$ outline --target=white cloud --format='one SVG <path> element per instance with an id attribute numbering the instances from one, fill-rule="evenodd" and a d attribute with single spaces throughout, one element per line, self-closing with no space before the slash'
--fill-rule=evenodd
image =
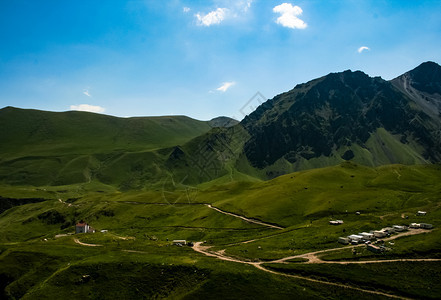
<path id="1" fill-rule="evenodd" d="M 195 15 L 197 19 L 197 24 L 200 26 L 209 26 L 220 23 L 225 19 L 226 15 L 229 10 L 226 8 L 217 8 L 216 10 L 212 11 L 205 15 L 200 15 L 202 14 L 198 13 Z"/>
<path id="2" fill-rule="evenodd" d="M 70 106 L 70 110 L 83 111 L 98 113 L 103 113 L 105 112 L 105 108 L 98 106 L 91 105 L 87 104 L 82 104 L 78 105 L 72 105 Z"/>
<path id="3" fill-rule="evenodd" d="M 212 25 L 219 24 L 228 18 L 228 19 L 241 17 L 244 13 L 245 15 L 251 7 L 254 0 L 226 0 L 222 1 L 225 7 L 221 8 L 217 8 L 209 13 L 205 14 L 198 13 L 194 15 L 197 20 L 197 25 L 202 26 L 207 26 L 207 27 Z M 184 12 L 189 12 L 190 8 L 184 6 Z"/>
<path id="4" fill-rule="evenodd" d="M 216 89 L 218 91 L 225 92 L 231 87 L 237 83 L 233 82 L 226 82 L 224 83 L 220 86 L 220 87 Z"/>
<path id="5" fill-rule="evenodd" d="M 361 53 L 365 50 L 370 50 L 370 48 L 366 46 L 363 46 L 357 49 L 358 53 Z"/>
<path id="6" fill-rule="evenodd" d="M 188 7 L 184 7 L 183 10 L 184 13 L 186 13 L 190 12 L 191 9 Z"/>
<path id="7" fill-rule="evenodd" d="M 289 3 L 283 3 L 273 8 L 273 13 L 279 13 L 280 17 L 277 18 L 276 23 L 288 28 L 297 29 L 304 29 L 308 26 L 304 21 L 297 17 L 303 13 L 303 10 L 298 6 L 294 6 Z"/>
<path id="8" fill-rule="evenodd" d="M 249 0 L 241 2 L 241 6 L 244 8 L 242 8 L 244 12 L 247 12 L 251 7 L 251 3 L 252 5 L 253 0 Z"/>
<path id="9" fill-rule="evenodd" d="M 83 92 L 83 94 L 87 96 L 88 97 L 92 97 L 88 89 L 85 89 Z"/>

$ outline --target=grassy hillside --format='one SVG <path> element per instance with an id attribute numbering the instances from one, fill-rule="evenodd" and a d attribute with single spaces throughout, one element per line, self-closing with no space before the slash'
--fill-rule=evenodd
<path id="1" fill-rule="evenodd" d="M 195 137 L 208 132 L 211 128 L 209 122 L 199 121 L 183 116 L 128 118 L 119 118 L 92 113 L 72 111 L 61 113 L 19 109 L 8 107 L 0 110 L 0 141 L 0 182 L 18 185 L 22 184 L 39 186 L 44 185 L 60 185 L 96 181 L 112 184 L 124 190 L 143 187 L 145 182 L 158 181 L 165 173 L 163 163 L 171 151 L 166 148 L 184 144 Z M 166 149 L 158 153 L 158 149 Z"/>
<path id="2" fill-rule="evenodd" d="M 128 295 L 132 298 L 170 297 L 175 298 L 222 296 L 227 299 L 241 296 L 289 298 L 295 293 L 300 293 L 306 297 L 324 297 L 335 299 L 370 296 L 360 292 L 334 287 L 323 289 L 323 285 L 267 273 L 248 265 L 220 261 L 195 252 L 189 247 L 170 246 L 172 240 L 206 241 L 216 251 L 222 251 L 226 255 L 252 261 L 265 261 L 325 249 L 343 247 L 336 242 L 337 237 L 392 225 L 425 222 L 434 224 L 435 229 L 424 234 L 397 239 L 389 252 L 380 259 L 415 257 L 441 258 L 439 227 L 441 223 L 440 195 L 441 187 L 441 167 L 436 165 L 420 166 L 391 165 L 377 168 L 370 168 L 347 162 L 337 166 L 293 173 L 264 182 L 233 173 L 234 181 L 218 179 L 199 185 L 189 185 L 169 180 L 143 191 L 120 192 L 112 186 L 94 183 L 59 186 L 0 186 L 0 196 L 18 205 L 4 211 L 0 216 L 0 275 L 4 297 L 32 299 L 50 295 L 71 295 L 74 299 L 86 297 L 108 298 L 112 295 Z M 287 266 L 271 264 L 267 267 L 283 273 L 296 274 L 337 282 L 347 282 L 366 289 L 376 289 L 409 297 L 417 295 L 417 289 L 426 285 L 415 282 L 409 286 L 397 287 L 396 280 L 408 271 L 408 264 L 392 263 L 379 267 L 389 280 L 364 280 L 364 272 L 375 272 L 376 268 L 351 267 L 351 280 L 340 269 L 307 267 L 294 262 Z M 280 230 L 249 222 L 211 209 L 208 203 L 225 211 L 284 227 Z M 95 234 L 71 235 L 75 221 L 84 220 L 99 231 Z M 430 273 L 430 280 L 439 278 L 436 268 L 425 262 L 414 262 L 414 275 Z M 344 249 L 327 253 L 322 259 L 354 259 L 350 249 Z M 378 254 L 359 250 L 358 259 L 378 259 Z M 343 219 L 345 224 L 331 227 L 327 222 L 332 219 Z M 425 297 L 435 297 L 438 292 L 434 289 L 423 292 Z M 84 243 L 99 245 L 94 247 L 75 244 L 74 237 Z M 427 216 L 415 216 L 417 210 L 427 210 Z M 28 203 L 27 199 L 40 199 L 35 203 Z"/>
<path id="3" fill-rule="evenodd" d="M 2 130 L 0 134 L 1 143 L 0 147 L 1 159 L 28 156 L 55 156 L 59 155 L 109 153 L 115 151 L 137 151 L 164 148 L 185 143 L 189 140 L 210 130 L 209 122 L 195 120 L 184 116 L 147 117 L 131 118 L 120 118 L 104 115 L 85 112 L 73 111 L 58 113 L 43 111 L 27 110 L 8 107 L 0 110 L 0 126 Z"/>

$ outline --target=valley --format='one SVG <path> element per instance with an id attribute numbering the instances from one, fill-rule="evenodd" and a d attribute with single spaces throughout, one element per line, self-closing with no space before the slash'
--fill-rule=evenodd
<path id="1" fill-rule="evenodd" d="M 234 298 L 245 289 L 250 296 L 269 292 L 283 297 L 307 288 L 306 299 L 313 295 L 339 298 L 353 295 L 367 299 L 374 294 L 379 297 L 417 298 L 421 296 L 437 298 L 441 253 L 438 246 L 441 241 L 438 234 L 441 210 L 439 204 L 441 168 L 437 166 L 405 166 L 401 165 L 373 168 L 346 163 L 338 166 L 294 173 L 263 182 L 238 182 L 201 188 L 193 187 L 198 190 L 197 196 L 190 198 L 184 197 L 188 191 L 182 187 L 172 194 L 174 203 L 164 199 L 161 191 L 101 192 L 80 191 L 77 186 L 35 188 L 27 187 L 0 189 L 5 196 L 41 195 L 46 201 L 16 206 L 2 214 L 0 221 L 2 232 L 0 244 L 2 275 L 9 282 L 5 289 L 5 295 L 35 298 L 43 295 L 60 294 L 73 289 L 76 296 L 107 297 L 118 290 L 127 294 L 126 286 L 137 286 L 132 280 L 141 280 L 139 268 L 173 276 L 173 286 L 161 287 L 162 292 L 150 290 L 152 281 L 138 283 L 138 295 L 175 297 L 177 293 L 186 292 L 181 298 L 207 296 L 208 290 L 224 293 L 227 298 Z M 434 224 L 433 230 L 414 229 L 392 236 L 394 243 L 392 251 L 376 254 L 366 250 L 366 245 L 346 246 L 337 243 L 337 237 L 388 226 L 422 221 Z M 396 274 L 380 284 L 374 280 L 359 281 L 357 275 L 350 279 L 339 273 L 330 275 L 321 269 L 303 267 L 304 265 L 319 266 L 337 266 L 342 264 L 370 272 L 380 264 L 386 273 L 393 270 Z M 398 289 L 392 280 L 407 273 L 410 264 L 414 270 L 414 276 L 421 266 L 431 277 L 423 284 L 433 287 L 420 295 L 406 287 Z M 96 233 L 72 235 L 72 225 L 79 219 L 83 219 L 96 229 Z M 103 280 L 104 270 L 111 270 L 114 275 L 127 276 L 125 284 L 109 287 Z M 171 245 L 174 239 L 183 239 L 196 243 L 193 247 Z M 256 288 L 261 279 L 271 283 L 277 290 Z M 27 261 L 25 269 L 10 268 L 15 260 Z M 332 218 L 344 219 L 344 224 L 339 226 L 328 225 Z M 428 211 L 427 216 L 416 216 L 418 210 Z M 262 204 L 271 199 L 271 206 Z M 355 257 L 352 248 L 358 249 Z"/>
<path id="2" fill-rule="evenodd" d="M 143 299 L 147 298 L 198 299 L 263 299 L 321 298 L 332 299 L 437 299 L 441 293 L 441 153 L 439 134 L 441 130 L 440 106 L 441 100 L 440 65 L 427 62 L 391 81 L 369 76 L 360 71 L 333 73 L 298 86 L 265 102 L 240 122 L 224 117 L 201 121 L 182 116 L 120 118 L 85 112 L 51 112 L 5 107 L 0 112 L 0 299 Z"/>

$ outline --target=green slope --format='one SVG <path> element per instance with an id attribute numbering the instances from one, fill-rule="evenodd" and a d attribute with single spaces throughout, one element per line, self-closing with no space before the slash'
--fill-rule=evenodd
<path id="1" fill-rule="evenodd" d="M 2 130 L 0 134 L 0 154 L 2 159 L 27 156 L 50 156 L 74 154 L 108 153 L 114 151 L 134 151 L 158 149 L 185 143 L 189 140 L 210 130 L 209 122 L 195 120 L 184 116 L 145 117 L 133 118 L 120 118 L 104 115 L 85 112 L 73 111 L 60 113 L 32 110 L 27 110 L 7 107 L 0 110 L 0 126 Z"/>
<path id="2" fill-rule="evenodd" d="M 218 296 L 234 299 L 243 295 L 288 298 L 302 290 L 306 298 L 323 297 L 332 299 L 369 297 L 369 295 L 340 288 L 325 289 L 320 285 L 263 272 L 253 267 L 232 262 L 223 262 L 197 253 L 186 247 L 171 247 L 171 239 L 185 239 L 193 241 L 206 241 L 217 250 L 224 250 L 227 255 L 255 261 L 272 259 L 329 248 L 342 247 L 335 241 L 339 236 L 380 228 L 394 224 L 407 224 L 411 222 L 425 222 L 434 224 L 435 229 L 425 234 L 396 240 L 393 251 L 380 258 L 441 257 L 439 227 L 441 223 L 440 195 L 441 189 L 441 167 L 437 165 L 418 166 L 391 165 L 373 168 L 346 162 L 337 166 L 293 173 L 265 182 L 256 182 L 241 174 L 232 174 L 233 178 L 240 178 L 246 181 L 232 181 L 218 179 L 195 187 L 170 181 L 145 191 L 118 192 L 111 187 L 94 183 L 54 187 L 20 187 L 0 186 L 0 195 L 14 203 L 13 198 L 40 198 L 38 203 L 21 202 L 0 214 L 0 277 L 4 296 L 15 298 L 37 298 L 46 295 L 67 295 L 73 291 L 72 298 L 92 297 L 107 298 L 111 295 L 129 296 L 133 298 L 152 297 L 173 297 L 177 298 Z M 408 263 L 389 263 L 377 268 L 390 275 L 379 284 L 376 280 L 364 280 L 359 267 L 351 267 L 351 279 L 339 271 L 332 276 L 332 265 L 325 269 L 291 265 L 270 265 L 279 271 L 309 276 L 318 276 L 323 279 L 358 285 L 362 281 L 365 289 L 378 289 L 408 297 L 418 296 L 416 288 L 437 283 L 437 267 L 425 262 L 415 263 L 415 277 L 430 269 L 429 282 L 402 287 L 396 285 L 396 280 L 408 272 Z M 106 233 L 85 234 L 74 237 L 86 243 L 103 245 L 96 247 L 86 247 L 74 243 L 73 236 L 54 237 L 58 234 L 72 232 L 74 223 L 82 218 L 98 230 L 107 229 Z M 206 203 L 227 211 L 287 227 L 282 230 L 252 224 L 209 208 Z M 328 226 L 329 219 L 344 219 L 342 226 Z M 439 289 L 424 291 L 424 297 L 435 297 Z M 414 214 L 418 210 L 427 210 L 428 216 L 419 217 Z M 377 258 L 374 254 L 361 252 L 363 258 Z M 262 288 L 263 281 L 278 288 Z M 375 272 L 376 268 L 367 266 L 365 272 Z M 344 252 L 330 255 L 346 257 Z M 258 239 L 244 244 L 236 243 Z"/>
<path id="3" fill-rule="evenodd" d="M 154 150 L 180 145 L 212 129 L 209 122 L 195 120 L 184 116 L 128 118 L 119 118 L 92 113 L 71 111 L 62 113 L 19 109 L 8 107 L 0 110 L 0 181 L 12 184 L 51 185 L 59 185 L 90 182 L 99 178 L 105 182 L 115 184 L 125 189 L 142 187 L 145 181 L 155 180 L 155 166 L 151 160 L 162 161 L 164 158 Z M 144 170 L 144 166 L 149 170 Z"/>

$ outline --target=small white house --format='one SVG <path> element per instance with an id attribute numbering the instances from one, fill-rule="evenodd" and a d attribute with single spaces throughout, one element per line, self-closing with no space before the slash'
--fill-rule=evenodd
<path id="1" fill-rule="evenodd" d="M 432 229 L 433 227 L 433 225 L 432 224 L 424 223 L 420 223 L 420 228 L 428 229 Z"/>
<path id="2" fill-rule="evenodd" d="M 343 220 L 332 220 L 328 222 L 330 223 L 328 224 L 333 225 L 340 225 L 344 223 Z"/>
<path id="3" fill-rule="evenodd" d="M 382 231 L 384 231 L 389 234 L 392 234 L 396 232 L 396 230 L 394 228 L 390 227 L 385 227 L 387 228 L 383 228 Z"/>
<path id="4" fill-rule="evenodd" d="M 344 237 L 339 237 L 338 242 L 345 245 L 349 244 L 349 239 Z"/>
<path id="5" fill-rule="evenodd" d="M 357 242 L 361 240 L 362 238 L 363 240 L 363 236 L 352 234 L 354 235 L 351 235 L 346 238 L 350 239 L 348 240 L 352 242 L 353 241 L 357 241 Z"/>
<path id="6" fill-rule="evenodd" d="M 186 240 L 173 240 L 172 244 L 173 242 L 173 246 L 174 245 L 182 246 L 187 244 Z"/>
<path id="7" fill-rule="evenodd" d="M 393 225 L 393 228 L 396 230 L 394 231 L 401 232 L 406 230 L 406 227 L 404 226 L 397 225 Z"/>
<path id="8" fill-rule="evenodd" d="M 374 238 L 374 234 L 372 233 L 363 232 L 361 233 L 357 234 L 363 237 L 363 239 L 368 240 L 370 240 Z"/>
<path id="9" fill-rule="evenodd" d="M 418 216 L 424 216 L 428 213 L 425 211 L 419 211 L 415 214 Z"/>
<path id="10" fill-rule="evenodd" d="M 75 233 L 77 234 L 82 233 L 87 233 L 89 229 L 89 225 L 85 222 L 84 221 L 80 221 L 80 222 L 76 224 L 76 229 Z"/>
<path id="11" fill-rule="evenodd" d="M 378 231 L 373 231 L 374 236 L 377 238 L 382 238 L 387 236 L 387 233 L 386 232 L 381 230 L 376 230 Z"/>
<path id="12" fill-rule="evenodd" d="M 76 224 L 75 228 L 75 232 L 76 234 L 85 233 L 95 233 L 95 229 L 90 226 L 85 222 L 84 221 L 80 221 L 80 222 Z"/>
<path id="13" fill-rule="evenodd" d="M 420 228 L 420 224 L 418 223 L 412 223 L 408 226 L 411 228 Z"/>

